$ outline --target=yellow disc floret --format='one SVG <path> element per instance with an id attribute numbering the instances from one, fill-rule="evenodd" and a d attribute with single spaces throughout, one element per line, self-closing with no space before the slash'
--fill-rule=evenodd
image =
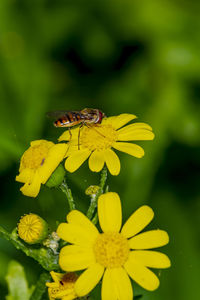
<path id="1" fill-rule="evenodd" d="M 20 221 L 18 225 L 18 233 L 19 237 L 25 241 L 26 243 L 33 244 L 39 243 L 41 242 L 47 237 L 48 233 L 48 226 L 47 224 L 42 218 L 35 214 L 30 214 L 23 216 L 20 220 Z"/>
<path id="2" fill-rule="evenodd" d="M 95 126 L 89 127 L 85 127 L 82 132 L 80 140 L 81 144 L 83 148 L 87 148 L 92 151 L 97 150 L 104 150 L 112 147 L 112 146 L 117 139 L 117 133 L 115 129 L 109 124 L 107 125 Z"/>
<path id="3" fill-rule="evenodd" d="M 117 268 L 123 266 L 127 259 L 128 259 L 129 251 L 129 247 L 127 239 L 123 237 L 120 233 L 103 233 L 98 236 L 98 237 L 94 245 L 94 251 L 96 259 L 96 261 L 105 267 L 110 268 Z"/>

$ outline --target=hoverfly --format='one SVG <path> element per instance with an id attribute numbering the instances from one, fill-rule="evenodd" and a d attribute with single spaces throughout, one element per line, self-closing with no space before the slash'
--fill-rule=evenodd
<path id="1" fill-rule="evenodd" d="M 68 127 L 70 136 L 72 136 L 70 129 L 75 126 L 81 125 L 79 126 L 78 141 L 78 149 L 79 147 L 80 130 L 85 124 L 85 126 L 94 128 L 101 136 L 102 134 L 95 129 L 93 125 L 101 124 L 102 120 L 105 116 L 105 114 L 98 109 L 86 108 L 80 111 L 60 111 L 50 112 L 46 114 L 51 117 L 57 118 L 53 125 L 56 127 Z"/>

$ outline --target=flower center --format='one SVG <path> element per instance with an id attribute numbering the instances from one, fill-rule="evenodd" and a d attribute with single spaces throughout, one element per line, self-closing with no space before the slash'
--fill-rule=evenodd
<path id="1" fill-rule="evenodd" d="M 98 236 L 94 246 L 94 251 L 96 259 L 96 261 L 105 267 L 110 268 L 115 268 L 123 266 L 127 259 L 128 259 L 129 251 L 129 247 L 127 239 L 123 237 L 120 233 L 103 233 Z"/>
<path id="2" fill-rule="evenodd" d="M 46 157 L 49 151 L 49 146 L 48 146 L 44 144 L 39 144 L 41 145 L 36 145 L 31 147 L 27 150 L 24 153 L 22 159 L 22 164 L 23 168 L 36 169 L 42 165 L 43 165 Z"/>
<path id="3" fill-rule="evenodd" d="M 80 140 L 80 144 L 85 148 L 87 148 L 92 151 L 97 150 L 104 150 L 110 148 L 117 139 L 117 131 L 110 125 L 104 125 L 94 126 L 90 127 L 84 127 L 82 130 Z"/>

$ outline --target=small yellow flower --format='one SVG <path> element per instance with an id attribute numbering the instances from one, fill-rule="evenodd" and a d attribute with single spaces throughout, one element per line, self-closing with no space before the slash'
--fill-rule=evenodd
<path id="1" fill-rule="evenodd" d="M 77 296 L 74 289 L 74 285 L 78 277 L 75 273 L 68 273 L 64 274 L 60 273 L 57 273 L 53 271 L 50 273 L 54 282 L 50 283 L 51 282 L 47 282 L 46 285 L 48 288 L 49 299 L 51 300 L 56 299 L 68 300 L 72 300 L 77 298 Z"/>
<path id="2" fill-rule="evenodd" d="M 42 218 L 35 214 L 29 214 L 22 217 L 21 217 L 20 221 L 18 225 L 18 233 L 19 237 L 29 244 L 34 244 L 42 242 L 47 236 L 48 234 L 48 224 Z"/>
<path id="3" fill-rule="evenodd" d="M 57 230 L 58 235 L 64 240 L 72 244 L 62 248 L 59 257 L 59 263 L 62 269 L 66 271 L 76 271 L 86 269 L 80 276 L 75 284 L 75 290 L 78 296 L 83 296 L 88 294 L 98 283 L 103 275 L 102 284 L 102 300 L 125 300 L 129 300 L 133 299 L 133 292 L 131 282 L 129 276 L 146 290 L 152 291 L 158 288 L 159 284 L 159 278 L 148 268 L 166 268 L 170 267 L 170 260 L 166 255 L 156 251 L 146 250 L 166 245 L 169 240 L 168 234 L 162 230 L 153 230 L 141 233 L 140 232 L 152 221 L 154 214 L 152 210 L 149 206 L 142 206 L 133 213 L 121 229 L 122 221 L 122 216 L 121 203 L 118 194 L 109 192 L 99 197 L 98 202 L 98 212 L 99 222 L 103 233 L 99 233 L 97 229 L 94 225 L 87 217 L 77 210 L 71 211 L 67 216 L 67 223 L 60 224 Z"/>
<path id="4" fill-rule="evenodd" d="M 69 147 L 65 164 L 66 171 L 74 172 L 79 168 L 88 157 L 89 159 L 89 167 L 92 172 L 100 172 L 105 162 L 112 175 L 118 175 L 120 171 L 120 161 L 117 155 L 111 148 L 127 153 L 138 158 L 144 157 L 144 152 L 143 148 L 136 144 L 124 142 L 125 141 L 151 140 L 155 137 L 151 127 L 145 123 L 134 123 L 124 127 L 123 126 L 132 120 L 136 118 L 136 116 L 131 114 L 123 114 L 103 119 L 101 124 L 90 127 L 85 126 L 81 129 L 77 128 L 71 130 L 72 138 L 68 131 L 66 131 L 60 136 L 59 141 L 69 141 Z"/>
<path id="5" fill-rule="evenodd" d="M 67 144 L 55 144 L 51 142 L 44 140 L 37 140 L 31 142 L 31 146 L 26 150 L 22 156 L 20 164 L 19 175 L 15 177 L 17 181 L 24 183 L 24 186 L 20 189 L 23 194 L 27 196 L 34 197 L 38 195 L 41 185 L 41 184 L 45 184 L 51 175 L 63 159 L 66 153 L 67 149 Z"/>

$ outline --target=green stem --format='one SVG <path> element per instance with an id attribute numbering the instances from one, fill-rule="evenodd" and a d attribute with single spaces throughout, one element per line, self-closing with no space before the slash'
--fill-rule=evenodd
<path id="1" fill-rule="evenodd" d="M 17 229 L 14 229 L 12 233 L 11 234 L 5 230 L 5 229 L 0 226 L 0 236 L 9 241 L 18 249 L 24 252 L 27 256 L 31 257 L 36 260 L 40 264 L 41 264 L 44 269 L 48 271 L 54 270 L 58 270 L 60 269 L 58 263 L 58 254 L 54 254 L 52 250 L 48 248 L 39 246 L 41 247 L 38 248 L 37 246 L 33 245 L 24 244 L 19 238 L 17 233 Z"/>
<path id="2" fill-rule="evenodd" d="M 71 190 L 68 186 L 66 182 L 66 180 L 64 180 L 60 186 L 60 188 L 65 195 L 66 195 L 69 205 L 70 211 L 75 209 L 75 205 L 74 200 L 72 195 Z"/>
<path id="3" fill-rule="evenodd" d="M 46 289 L 46 285 L 45 285 L 47 281 L 48 281 L 52 278 L 51 277 L 49 273 L 42 273 L 39 278 L 36 285 L 32 295 L 30 298 L 30 300 L 41 300 L 44 293 L 45 293 Z"/>
<path id="4" fill-rule="evenodd" d="M 87 212 L 87 216 L 90 220 L 92 218 L 97 205 L 97 201 L 99 197 L 103 192 L 104 187 L 106 182 L 107 176 L 107 169 L 108 168 L 104 167 L 101 173 L 101 177 L 100 181 L 99 188 L 98 192 L 92 197 L 91 198 L 91 202 Z"/>
<path id="5" fill-rule="evenodd" d="M 95 226 L 97 224 L 98 220 L 98 214 L 97 211 L 92 219 L 92 222 Z"/>

